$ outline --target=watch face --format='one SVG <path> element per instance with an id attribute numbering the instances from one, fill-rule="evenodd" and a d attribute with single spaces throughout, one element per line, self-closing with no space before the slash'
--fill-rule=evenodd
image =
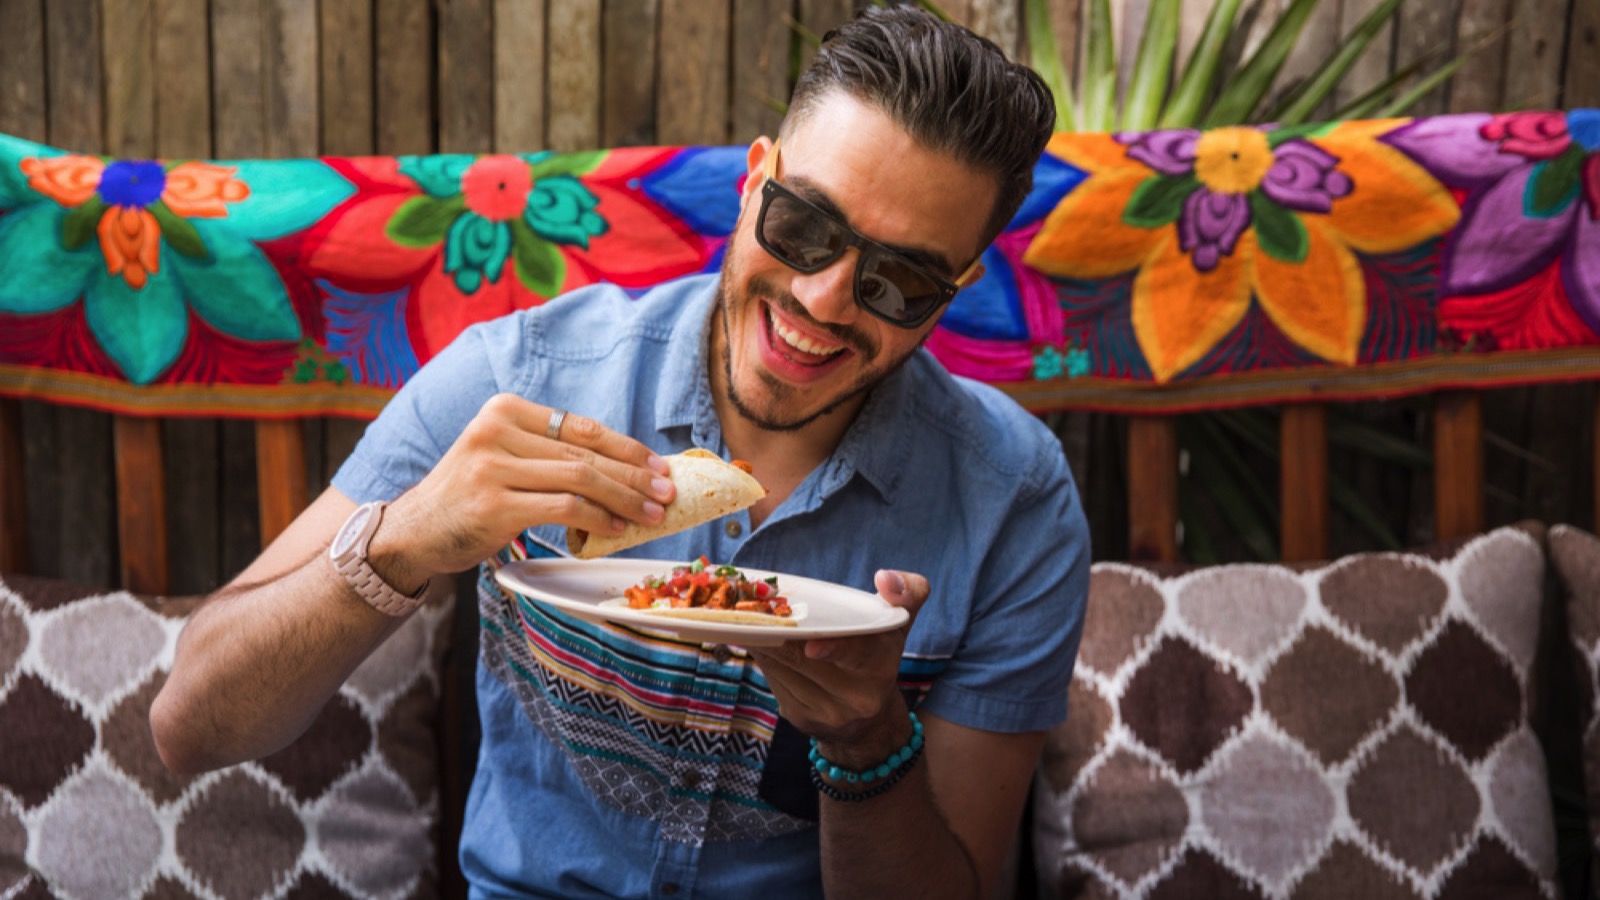
<path id="1" fill-rule="evenodd" d="M 350 550 L 374 512 L 374 508 L 368 504 L 357 508 L 347 520 L 335 538 L 330 549 L 334 557 L 342 556 Z"/>

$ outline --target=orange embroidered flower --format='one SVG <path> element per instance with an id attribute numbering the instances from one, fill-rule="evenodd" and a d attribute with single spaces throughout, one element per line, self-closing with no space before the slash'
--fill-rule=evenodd
<path id="1" fill-rule="evenodd" d="M 101 217 L 97 231 L 110 274 L 123 276 L 129 286 L 137 290 L 143 288 L 149 276 L 159 270 L 160 244 L 160 227 L 152 214 L 145 209 L 134 207 L 112 207 Z"/>
<path id="2" fill-rule="evenodd" d="M 1358 254 L 1394 253 L 1443 234 L 1453 227 L 1460 213 L 1450 193 L 1422 168 L 1377 139 L 1395 122 L 1349 122 L 1317 130 L 1266 132 L 1250 128 L 1150 132 L 1125 136 L 1061 134 L 1052 139 L 1051 152 L 1091 175 L 1056 207 L 1023 259 L 1045 274 L 1066 278 L 1104 279 L 1133 272 L 1132 323 L 1136 339 L 1156 381 L 1168 382 L 1199 361 L 1240 324 L 1254 301 L 1290 340 L 1315 355 L 1340 364 L 1355 363 L 1367 318 L 1367 290 Z"/>

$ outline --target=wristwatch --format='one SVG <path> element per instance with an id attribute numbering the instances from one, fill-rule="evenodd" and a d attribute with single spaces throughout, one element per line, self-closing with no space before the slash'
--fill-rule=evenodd
<path id="1" fill-rule="evenodd" d="M 381 612 L 397 617 L 408 615 L 420 605 L 428 586 L 426 580 L 414 595 L 408 596 L 394 589 L 371 566 L 368 559 L 369 545 L 382 520 L 387 503 L 383 501 L 373 501 L 357 507 L 343 524 L 330 545 L 329 554 L 333 567 L 363 600 Z"/>

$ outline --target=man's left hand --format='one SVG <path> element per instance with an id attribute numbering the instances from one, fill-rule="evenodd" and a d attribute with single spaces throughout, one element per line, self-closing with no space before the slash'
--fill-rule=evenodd
<path id="1" fill-rule="evenodd" d="M 750 648 L 751 655 L 759 662 L 779 703 L 781 714 L 802 732 L 817 738 L 829 760 L 854 769 L 878 764 L 908 739 L 911 730 L 905 704 L 898 688 L 899 665 L 908 630 L 930 592 L 928 581 L 920 575 L 883 569 L 875 575 L 875 588 L 888 603 L 905 609 L 912 615 L 905 625 L 892 631 L 853 637 L 787 642 L 776 647 Z"/>

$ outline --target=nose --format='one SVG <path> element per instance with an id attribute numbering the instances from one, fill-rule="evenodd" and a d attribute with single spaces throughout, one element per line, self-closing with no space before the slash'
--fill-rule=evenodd
<path id="1" fill-rule="evenodd" d="M 816 322 L 849 325 L 861 314 L 853 295 L 854 276 L 859 259 L 859 250 L 851 248 L 831 264 L 815 273 L 807 274 L 793 272 L 792 293 Z"/>

